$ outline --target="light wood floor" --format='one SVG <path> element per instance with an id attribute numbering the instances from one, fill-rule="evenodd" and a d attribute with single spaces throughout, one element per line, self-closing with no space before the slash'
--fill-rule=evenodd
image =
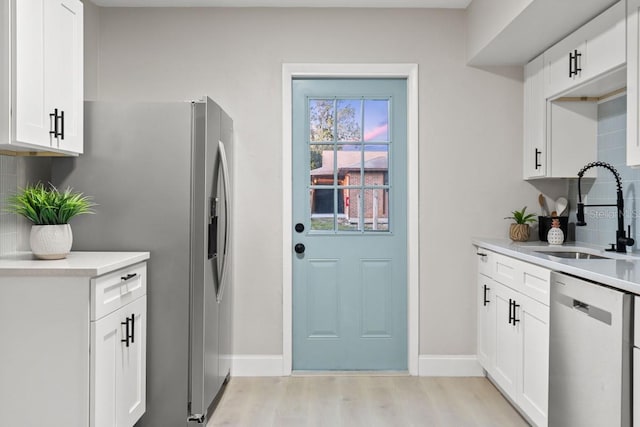
<path id="1" fill-rule="evenodd" d="M 232 378 L 217 408 L 207 426 L 285 427 L 290 426 L 365 427 L 390 426 L 394 427 L 425 426 L 433 427 L 500 426 L 524 426 L 528 425 L 486 378 L 458 378 L 391 376 L 338 376 L 294 376 L 290 377 Z"/>

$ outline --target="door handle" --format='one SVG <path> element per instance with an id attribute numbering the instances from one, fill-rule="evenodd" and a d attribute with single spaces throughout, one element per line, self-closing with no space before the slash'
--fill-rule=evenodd
<path id="1" fill-rule="evenodd" d="M 294 251 L 298 254 L 302 254 L 305 252 L 306 248 L 304 244 L 300 243 L 299 243 L 294 246 Z"/>

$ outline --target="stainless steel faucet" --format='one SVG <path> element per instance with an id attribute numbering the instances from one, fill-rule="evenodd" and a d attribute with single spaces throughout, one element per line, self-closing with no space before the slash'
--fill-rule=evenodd
<path id="1" fill-rule="evenodd" d="M 613 206 L 617 207 L 617 212 L 618 228 L 616 232 L 616 242 L 611 244 L 611 248 L 605 249 L 608 251 L 614 251 L 622 253 L 626 253 L 626 246 L 633 246 L 635 241 L 631 236 L 630 224 L 628 230 L 628 236 L 625 231 L 624 222 L 624 204 L 621 180 L 619 173 L 613 166 L 605 162 L 597 161 L 585 165 L 578 173 L 578 192 L 577 221 L 576 226 L 585 226 L 584 213 L 584 207 L 609 207 Z M 600 204 L 586 205 L 582 202 L 581 187 L 581 180 L 585 172 L 594 167 L 602 167 L 609 170 L 614 176 L 616 180 L 617 192 L 617 204 Z"/>

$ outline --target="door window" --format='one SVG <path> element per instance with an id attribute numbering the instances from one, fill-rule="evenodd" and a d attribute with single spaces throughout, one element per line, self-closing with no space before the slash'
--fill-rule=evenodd
<path id="1" fill-rule="evenodd" d="M 369 98 L 311 98 L 307 98 L 308 137 L 305 142 L 308 146 L 310 222 L 312 231 L 327 233 L 356 232 L 364 233 L 377 232 L 387 232 L 391 230 L 391 219 L 389 215 L 390 192 L 393 183 L 389 182 L 389 156 L 391 140 L 390 121 L 391 97 Z"/>

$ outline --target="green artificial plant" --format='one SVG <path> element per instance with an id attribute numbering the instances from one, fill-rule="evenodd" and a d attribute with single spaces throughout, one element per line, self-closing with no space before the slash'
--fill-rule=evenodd
<path id="1" fill-rule="evenodd" d="M 67 224 L 71 218 L 77 215 L 94 213 L 91 208 L 97 205 L 89 197 L 82 194 L 84 193 L 75 192 L 69 187 L 65 190 L 61 192 L 53 185 L 46 187 L 41 183 L 33 185 L 28 185 L 17 193 L 9 197 L 7 201 L 7 211 L 21 215 L 28 219 L 35 225 L 52 225 Z"/>
<path id="2" fill-rule="evenodd" d="M 506 217 L 504 219 L 513 219 L 516 224 L 524 224 L 536 222 L 536 215 L 532 213 L 526 214 L 526 206 L 521 210 L 516 210 L 512 211 L 512 216 Z"/>

